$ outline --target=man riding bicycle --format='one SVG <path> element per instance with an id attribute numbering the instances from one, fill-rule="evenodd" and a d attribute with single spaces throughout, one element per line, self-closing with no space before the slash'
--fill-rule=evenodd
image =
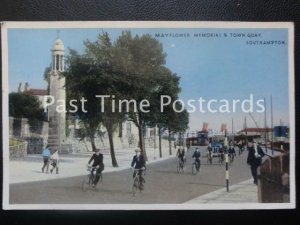
<path id="1" fill-rule="evenodd" d="M 139 176 L 143 182 L 140 183 L 142 183 L 146 182 L 145 181 L 143 177 L 142 176 L 142 171 L 146 169 L 145 160 L 142 154 L 141 155 L 141 150 L 139 149 L 135 149 L 136 154 L 133 158 L 131 165 L 131 169 L 132 168 L 134 169 L 133 178 L 136 176 L 137 170 Z"/>
<path id="2" fill-rule="evenodd" d="M 230 145 L 229 149 L 228 150 L 229 157 L 232 157 L 233 160 L 234 156 L 236 156 L 236 154 L 235 149 L 233 145 Z"/>
<path id="3" fill-rule="evenodd" d="M 198 169 L 196 170 L 199 170 L 200 166 L 200 160 L 201 154 L 199 148 L 196 148 L 195 152 L 193 154 L 192 158 L 195 158 L 195 162 L 199 165 L 197 167 Z"/>
<path id="4" fill-rule="evenodd" d="M 93 183 L 93 187 L 94 189 L 99 181 L 100 177 L 100 176 L 103 170 L 104 170 L 103 156 L 104 155 L 100 153 L 100 149 L 96 149 L 95 153 L 93 154 L 88 163 L 88 166 L 90 166 L 90 164 L 93 160 L 92 168 L 93 167 L 91 172 L 93 175 L 93 173 L 97 168 L 96 175 L 96 176 Z"/>

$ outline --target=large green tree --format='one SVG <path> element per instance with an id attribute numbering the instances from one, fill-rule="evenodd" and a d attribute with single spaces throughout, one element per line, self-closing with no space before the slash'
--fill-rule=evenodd
<path id="1" fill-rule="evenodd" d="M 100 76 L 97 77 L 99 84 L 101 84 L 99 87 L 98 95 L 101 94 L 109 96 L 109 97 L 105 99 L 104 104 L 105 109 L 101 113 L 102 123 L 105 127 L 107 131 L 108 136 L 110 145 L 110 151 L 112 159 L 112 163 L 114 167 L 118 167 L 117 161 L 115 156 L 113 136 L 119 124 L 125 120 L 125 113 L 123 110 L 119 110 L 119 104 L 114 104 L 113 101 L 117 102 L 127 93 L 128 89 L 127 85 L 123 83 L 123 78 L 124 72 L 118 69 L 117 63 L 119 62 L 115 53 L 116 49 L 112 43 L 107 32 L 106 32 L 99 35 L 96 41 L 92 42 L 88 40 L 85 43 L 86 49 L 86 53 L 88 57 L 92 59 L 93 63 L 98 66 L 104 68 L 105 72 Z"/>
<path id="2" fill-rule="evenodd" d="M 69 100 L 73 99 L 79 102 L 84 98 L 85 100 L 84 107 L 79 106 L 77 111 L 73 112 L 73 115 L 81 121 L 85 130 L 84 134 L 89 138 L 91 142 L 92 150 L 95 151 L 96 150 L 95 139 L 95 134 L 99 127 L 102 120 L 101 113 L 101 103 L 100 99 L 94 97 L 98 92 L 99 88 L 98 77 L 103 75 L 104 71 L 103 68 L 96 65 L 92 63 L 92 59 L 85 55 L 80 55 L 74 50 L 70 49 L 70 53 L 67 59 L 66 64 L 67 65 L 66 70 L 63 74 L 66 79 L 66 85 L 67 99 Z"/>
<path id="3" fill-rule="evenodd" d="M 151 114 L 148 114 L 149 117 L 147 119 L 148 125 L 152 127 L 156 126 L 158 128 L 159 144 L 159 154 L 162 158 L 162 151 L 161 144 L 162 136 L 163 132 L 167 130 L 171 123 L 178 123 L 177 117 L 175 117 L 176 113 L 174 111 L 173 106 L 173 102 L 178 99 L 178 95 L 180 91 L 179 83 L 180 77 L 176 74 L 172 73 L 169 69 L 165 67 L 160 67 L 160 81 L 157 87 L 156 92 L 153 96 L 154 100 L 152 100 L 151 110 Z M 171 102 L 168 106 L 161 107 L 161 96 L 168 96 Z"/>
<path id="4" fill-rule="evenodd" d="M 118 103 L 113 111 L 112 100 L 117 101 L 129 90 L 124 83 L 123 85 L 123 75 L 121 70 L 118 70 L 116 66 L 115 49 L 111 42 L 107 33 L 100 34 L 95 42 L 87 40 L 84 42 L 85 48 L 85 53 L 80 55 L 73 50 L 70 51 L 70 55 L 68 58 L 67 69 L 65 73 L 67 93 L 68 98 L 77 99 L 84 97 L 86 100 L 86 113 L 81 110 L 75 113 L 84 125 L 86 130 L 86 134 L 90 137 L 93 150 L 95 150 L 94 138 L 100 124 L 104 125 L 107 131 L 109 140 L 111 157 L 113 166 L 117 168 L 118 164 L 115 155 L 113 137 L 114 132 L 118 126 L 125 118 L 125 112 L 119 112 Z M 110 96 L 104 99 L 96 96 Z"/>
<path id="5" fill-rule="evenodd" d="M 159 89 L 162 77 L 162 68 L 165 64 L 165 59 L 166 55 L 163 51 L 162 44 L 148 34 L 140 36 L 137 35 L 133 37 L 129 31 L 124 31 L 115 43 L 117 59 L 118 60 L 117 65 L 118 69 L 125 73 L 123 83 L 130 87 L 127 92 L 127 98 L 136 100 L 138 106 L 144 99 L 149 100 L 150 106 L 156 103 L 152 101 L 158 101 L 152 96 L 156 96 Z M 139 147 L 147 160 L 147 157 L 144 140 L 144 135 L 143 131 L 149 120 L 150 113 L 144 112 L 138 107 L 136 111 L 131 110 L 128 114 L 130 119 L 132 120 L 137 127 L 139 132 Z"/>

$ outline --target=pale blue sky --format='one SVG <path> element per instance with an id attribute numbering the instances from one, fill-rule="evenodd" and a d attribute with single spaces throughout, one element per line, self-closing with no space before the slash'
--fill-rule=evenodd
<path id="1" fill-rule="evenodd" d="M 173 37 L 156 38 L 163 44 L 163 48 L 167 55 L 167 66 L 181 77 L 180 84 L 182 91 L 180 98 L 184 100 L 191 99 L 198 99 L 202 96 L 206 99 L 247 99 L 252 92 L 255 100 L 267 97 L 267 113 L 269 114 L 270 95 L 273 95 L 274 115 L 274 124 L 278 124 L 280 119 L 288 126 L 288 45 L 246 45 L 246 41 L 251 40 L 250 38 L 214 37 L 193 37 L 193 33 L 216 33 L 220 34 L 241 33 L 261 33 L 262 38 L 254 38 L 253 40 L 274 40 L 287 41 L 287 29 L 131 29 L 133 34 L 142 34 L 149 33 L 154 37 L 156 33 L 189 33 L 190 37 Z M 51 64 L 51 54 L 50 50 L 57 35 L 57 29 L 8 29 L 9 77 L 9 91 L 16 91 L 19 82 L 28 82 L 32 88 L 46 88 L 46 84 L 43 80 L 43 73 L 45 68 Z M 239 130 L 242 126 L 243 118 L 247 116 L 250 126 L 255 126 L 250 117 L 239 112 L 222 114 L 202 113 L 196 112 L 191 115 L 190 129 L 202 129 L 202 122 L 208 122 L 210 128 L 220 129 L 220 123 L 227 123 L 231 130 L 231 117 L 235 120 L 235 130 Z M 60 37 L 64 43 L 67 55 L 67 47 L 83 52 L 83 40 L 88 39 L 94 41 L 102 29 L 64 29 L 60 29 Z M 108 33 L 113 41 L 120 35 L 123 29 L 103 29 Z M 254 118 L 258 121 L 259 126 L 263 126 L 263 113 L 253 113 Z"/>

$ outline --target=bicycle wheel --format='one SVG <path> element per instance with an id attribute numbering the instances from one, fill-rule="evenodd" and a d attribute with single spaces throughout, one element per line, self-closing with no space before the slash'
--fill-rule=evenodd
<path id="1" fill-rule="evenodd" d="M 207 160 L 207 164 L 212 165 L 212 160 L 211 156 L 208 156 Z"/>
<path id="2" fill-rule="evenodd" d="M 144 186 L 142 182 L 139 182 L 139 186 L 138 187 L 140 192 L 142 192 L 142 191 L 144 188 Z"/>
<path id="3" fill-rule="evenodd" d="M 232 155 L 231 158 L 231 164 L 233 164 L 234 160 L 234 155 Z"/>
<path id="4" fill-rule="evenodd" d="M 196 165 L 197 164 L 193 163 L 192 168 L 192 173 L 195 175 L 197 172 Z"/>
<path id="5" fill-rule="evenodd" d="M 182 162 L 178 162 L 177 167 L 178 174 L 179 173 L 183 171 L 183 163 Z"/>
<path id="6" fill-rule="evenodd" d="M 221 154 L 219 157 L 219 165 L 222 165 L 223 163 L 223 158 Z"/>
<path id="7" fill-rule="evenodd" d="M 102 179 L 103 181 L 102 172 L 99 177 L 99 180 L 96 186 L 95 187 L 96 190 L 102 186 Z M 94 179 L 95 179 L 95 178 L 94 177 Z"/>
<path id="8" fill-rule="evenodd" d="M 88 175 L 84 177 L 82 183 L 82 191 L 85 192 L 90 184 L 90 176 Z"/>
<path id="9" fill-rule="evenodd" d="M 139 184 L 138 185 L 138 181 L 136 178 L 133 183 L 132 189 L 132 193 L 134 197 L 137 191 L 138 186 Z"/>
<path id="10" fill-rule="evenodd" d="M 103 177 L 101 172 L 98 184 L 98 187 L 101 187 L 102 185 Z"/>
<path id="11" fill-rule="evenodd" d="M 180 169 L 180 164 L 178 162 L 177 167 L 177 172 L 180 173 L 181 167 Z"/>

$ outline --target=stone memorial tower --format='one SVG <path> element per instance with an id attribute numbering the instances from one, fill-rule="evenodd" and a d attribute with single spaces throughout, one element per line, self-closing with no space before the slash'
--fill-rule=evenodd
<path id="1" fill-rule="evenodd" d="M 65 132 L 66 128 L 65 126 L 66 122 L 66 112 L 58 112 L 57 107 L 58 105 L 62 105 L 57 103 L 58 100 L 62 100 L 65 102 L 66 97 L 65 88 L 65 78 L 61 76 L 61 73 L 64 72 L 64 46 L 62 41 L 58 36 L 55 41 L 51 50 L 52 54 L 52 61 L 51 70 L 49 75 L 50 77 L 50 81 L 49 86 L 50 92 L 49 94 L 54 97 L 55 103 L 48 108 L 49 122 L 48 144 L 50 147 L 52 153 L 56 150 L 61 151 L 61 145 L 65 143 L 66 136 Z"/>

